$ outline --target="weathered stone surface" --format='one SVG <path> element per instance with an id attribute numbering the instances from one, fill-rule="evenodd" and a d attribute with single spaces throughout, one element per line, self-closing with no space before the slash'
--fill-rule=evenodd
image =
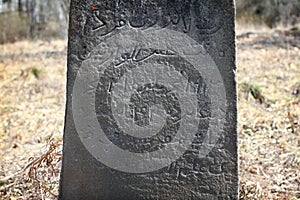
<path id="1" fill-rule="evenodd" d="M 234 6 L 232 0 L 196 0 L 192 1 L 170 0 L 122 1 L 124 0 L 85 1 L 73 0 L 71 4 L 69 35 L 67 100 L 65 127 L 63 161 L 60 189 L 60 199 L 216 199 L 237 199 L 238 184 L 237 165 L 236 99 L 235 64 Z"/>

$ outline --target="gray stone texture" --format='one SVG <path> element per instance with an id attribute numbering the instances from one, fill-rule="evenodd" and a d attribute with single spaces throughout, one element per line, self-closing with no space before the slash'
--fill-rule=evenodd
<path id="1" fill-rule="evenodd" d="M 233 0 L 134 0 L 71 0 L 69 35 L 67 86 L 67 101 L 64 136 L 63 162 L 61 175 L 59 199 L 107 199 L 111 200 L 142 199 L 238 199 L 237 111 L 235 49 L 235 17 Z"/>

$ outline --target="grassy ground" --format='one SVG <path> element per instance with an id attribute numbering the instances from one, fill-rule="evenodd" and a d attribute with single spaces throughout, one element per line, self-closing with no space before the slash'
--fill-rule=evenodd
<path id="1" fill-rule="evenodd" d="M 261 27 L 237 26 L 238 42 L 238 71 L 239 93 L 239 123 L 238 127 L 239 135 L 240 199 L 300 199 L 300 72 L 300 36 L 297 36 L 297 31 L 271 30 Z M 26 41 L 0 45 L 0 161 L 0 199 L 55 199 L 57 194 L 61 156 L 61 141 L 63 129 L 65 94 L 66 50 L 66 41 L 40 41 L 30 42 Z"/>
<path id="2" fill-rule="evenodd" d="M 239 134 L 240 176 L 240 197 L 247 199 L 300 199 L 300 106 L 300 96 L 299 92 L 300 86 L 300 36 L 295 36 L 293 31 L 275 30 L 266 30 L 262 27 L 253 27 L 250 31 L 242 27 L 238 26 L 238 51 L 239 109 L 239 124 L 238 128 Z"/>
<path id="3" fill-rule="evenodd" d="M 66 52 L 66 41 L 50 41 L 52 42 L 39 41 L 31 42 L 25 41 L 0 46 L 0 97 L 1 101 L 0 108 L 0 177 L 8 177 L 15 173 L 8 181 L 0 181 L 0 199 L 17 199 L 20 197 L 39 199 L 45 196 L 55 197 L 48 192 L 57 193 L 60 156 L 54 150 L 51 155 L 46 155 L 42 160 L 38 160 L 41 156 L 47 152 L 52 144 L 56 145 L 62 137 L 64 113 L 65 92 Z M 33 164 L 24 169 L 29 162 Z M 58 153 L 61 149 L 57 148 Z"/>

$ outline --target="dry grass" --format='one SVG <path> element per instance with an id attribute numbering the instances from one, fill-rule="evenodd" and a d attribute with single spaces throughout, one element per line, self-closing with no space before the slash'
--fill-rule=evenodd
<path id="1" fill-rule="evenodd" d="M 239 95 L 239 123 L 240 195 L 240 199 L 300 199 L 300 94 L 300 38 L 287 31 L 270 30 L 263 27 L 252 27 L 238 26 L 238 73 L 240 86 Z M 36 42 L 20 42 L 0 46 L 0 146 L 1 150 L 0 155 L 0 195 L 0 199 L 55 199 L 57 194 L 60 163 L 60 156 L 61 146 L 59 141 L 62 137 L 63 127 L 65 95 L 66 41 Z M 257 95 L 264 100 L 260 101 Z"/>
<path id="2" fill-rule="evenodd" d="M 62 138 L 64 113 L 65 94 L 66 46 L 66 41 L 56 41 L 46 42 L 42 41 L 28 42 L 24 41 L 0 46 L 0 97 L 1 101 L 0 108 L 0 178 L 10 176 L 16 172 L 23 169 L 26 165 L 47 152 L 50 146 Z M 31 165 L 24 172 L 12 177 L 7 181 L 0 183 L 0 199 L 16 199 L 20 198 L 39 199 L 48 195 L 54 197 L 50 193 L 57 193 L 58 171 L 60 163 L 50 163 L 56 169 L 52 170 L 44 161 L 39 165 Z M 29 176 L 29 170 L 33 167 L 39 167 L 34 176 Z M 43 185 L 47 184 L 51 191 L 47 191 Z M 54 155 L 57 152 L 50 152 Z M 37 180 L 44 181 L 39 183 Z M 38 177 L 42 179 L 35 179 Z"/>
<path id="3" fill-rule="evenodd" d="M 240 37 L 238 41 L 238 71 L 240 87 L 245 83 L 249 83 L 258 87 L 266 100 L 262 102 L 257 101 L 253 96 L 246 91 L 240 88 L 239 93 L 239 144 L 240 166 L 240 197 L 243 199 L 300 199 L 300 105 L 300 96 L 295 92 L 300 82 L 300 45 L 299 38 L 292 36 L 289 31 L 273 31 L 265 29 L 259 32 L 254 29 L 251 30 L 252 34 L 244 27 L 238 27 Z"/>

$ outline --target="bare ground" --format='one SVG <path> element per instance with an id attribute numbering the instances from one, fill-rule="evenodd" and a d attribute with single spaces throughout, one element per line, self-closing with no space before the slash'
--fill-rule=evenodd
<path id="1" fill-rule="evenodd" d="M 261 27 L 237 26 L 238 43 L 239 121 L 238 129 L 239 135 L 239 163 L 240 185 L 240 199 L 300 199 L 300 72 L 300 34 L 297 36 L 297 31 L 283 30 L 271 30 Z M 0 199 L 56 199 L 58 191 L 59 172 L 61 161 L 61 140 L 63 132 L 64 109 L 65 105 L 66 41 L 52 40 L 54 41 L 24 41 L 0 46 L 0 190 Z"/>

